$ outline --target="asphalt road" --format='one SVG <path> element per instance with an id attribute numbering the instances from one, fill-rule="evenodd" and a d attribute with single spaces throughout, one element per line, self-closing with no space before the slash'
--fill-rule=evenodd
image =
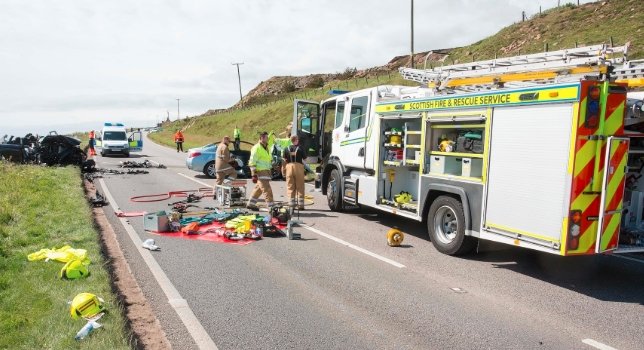
<path id="1" fill-rule="evenodd" d="M 183 300 L 168 300 L 167 285 L 158 282 L 142 255 L 113 211 L 154 211 L 168 209 L 167 202 L 132 203 L 129 197 L 204 187 L 196 181 L 212 185 L 214 181 L 185 167 L 186 154 L 147 142 L 141 155 L 134 154 L 131 160 L 149 159 L 166 165 L 168 169 L 151 169 L 147 175 L 106 175 L 103 181 L 116 202 L 104 209 L 118 236 L 119 242 L 134 274 L 175 349 L 197 349 L 193 334 L 202 328 L 219 349 L 581 349 L 644 349 L 644 259 L 640 254 L 626 257 L 600 256 L 563 258 L 533 251 L 492 243 L 481 243 L 477 253 L 464 259 L 442 255 L 433 248 L 422 224 L 378 212 L 365 210 L 342 213 L 329 212 L 324 196 L 307 185 L 306 192 L 314 197 L 314 204 L 300 215 L 307 226 L 298 228 L 303 240 L 290 241 L 283 237 L 268 237 L 245 246 L 163 237 L 144 232 L 142 217 L 129 218 L 129 224 L 140 241 L 152 237 L 163 250 L 155 252 L 144 251 L 162 270 Z M 395 225 L 406 233 L 402 248 L 391 248 L 386 243 L 386 231 Z M 96 157 L 99 167 L 114 168 L 125 158 Z M 186 303 L 198 321 L 185 326 L 176 310 L 186 311 Z M 272 182 L 277 201 L 285 194 L 284 182 Z M 205 199 L 200 205 L 215 206 L 213 199 Z"/>

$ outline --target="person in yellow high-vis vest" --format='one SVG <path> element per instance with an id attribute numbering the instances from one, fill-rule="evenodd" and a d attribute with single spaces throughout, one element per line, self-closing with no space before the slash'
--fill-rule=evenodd
<path id="1" fill-rule="evenodd" d="M 293 207 L 297 206 L 299 210 L 304 210 L 304 197 L 305 175 L 304 160 L 306 156 L 304 149 L 300 147 L 298 136 L 294 135 L 290 138 L 291 145 L 287 146 L 283 149 L 282 155 L 284 162 L 285 176 L 287 188 L 287 194 L 289 198 L 289 206 Z"/>
<path id="2" fill-rule="evenodd" d="M 268 145 L 268 132 L 261 132 L 259 142 L 252 147 L 249 162 L 249 166 L 251 170 L 252 180 L 255 185 L 251 193 L 251 197 L 248 202 L 246 208 L 253 210 L 258 210 L 257 201 L 262 194 L 264 194 L 267 205 L 270 208 L 273 204 L 273 193 L 270 185 L 271 175 L 272 159 Z"/>
<path id="3" fill-rule="evenodd" d="M 240 149 L 240 145 L 241 131 L 236 125 L 233 132 L 234 146 L 236 151 Z"/>

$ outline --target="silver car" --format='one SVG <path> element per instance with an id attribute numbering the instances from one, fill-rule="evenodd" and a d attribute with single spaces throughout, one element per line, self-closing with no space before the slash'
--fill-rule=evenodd
<path id="1" fill-rule="evenodd" d="M 187 168 L 195 171 L 202 172 L 210 178 L 216 178 L 215 165 L 215 155 L 217 147 L 217 144 L 209 144 L 198 148 L 193 148 L 188 150 L 188 156 L 186 160 L 186 164 Z M 250 151 L 245 150 L 231 151 L 231 156 L 237 163 L 236 171 L 237 169 L 238 178 L 250 178 L 250 170 L 247 164 L 250 156 Z"/>

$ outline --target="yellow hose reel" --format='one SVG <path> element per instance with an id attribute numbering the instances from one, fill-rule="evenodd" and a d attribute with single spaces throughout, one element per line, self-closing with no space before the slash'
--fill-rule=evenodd
<path id="1" fill-rule="evenodd" d="M 388 245 L 394 247 L 400 246 L 404 239 L 404 234 L 400 230 L 393 228 L 387 232 L 387 237 Z"/>

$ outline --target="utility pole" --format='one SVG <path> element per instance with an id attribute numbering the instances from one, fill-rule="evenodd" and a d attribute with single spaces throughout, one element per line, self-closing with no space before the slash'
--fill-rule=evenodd
<path id="1" fill-rule="evenodd" d="M 180 108 L 179 110 L 180 99 L 177 98 L 176 101 L 177 99 L 177 120 L 180 120 Z"/>
<path id="2" fill-rule="evenodd" d="M 240 100 L 241 106 L 243 109 L 243 99 L 241 87 L 240 71 L 239 66 L 240 65 L 245 64 L 242 62 L 238 62 L 240 63 L 232 63 L 232 65 L 236 65 L 237 67 L 238 78 L 239 88 Z"/>
<path id="3" fill-rule="evenodd" d="M 414 69 L 414 0 L 411 0 L 411 48 L 410 63 L 410 67 Z"/>

